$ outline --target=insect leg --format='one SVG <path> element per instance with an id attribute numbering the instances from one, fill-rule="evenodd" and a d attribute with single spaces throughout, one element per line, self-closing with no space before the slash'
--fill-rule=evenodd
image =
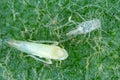
<path id="1" fill-rule="evenodd" d="M 35 57 L 37 56 L 31 55 L 26 55 L 29 56 L 35 59 L 45 63 L 48 64 L 52 64 L 52 61 L 49 59 L 45 60 Z"/>

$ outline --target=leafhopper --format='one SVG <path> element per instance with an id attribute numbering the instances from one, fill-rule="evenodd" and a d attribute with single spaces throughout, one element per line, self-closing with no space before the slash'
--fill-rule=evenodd
<path id="1" fill-rule="evenodd" d="M 101 21 L 98 19 L 95 19 L 87 21 L 80 23 L 77 27 L 77 28 L 72 30 L 65 34 L 68 36 L 75 36 L 79 34 L 86 34 L 92 31 L 101 27 Z"/>
<path id="2" fill-rule="evenodd" d="M 48 64 L 52 64 L 52 60 L 51 62 L 52 58 L 54 60 L 60 60 L 58 61 L 65 60 L 68 56 L 68 54 L 66 50 L 56 45 L 44 44 L 32 42 L 23 41 L 13 40 L 8 40 L 7 43 L 11 46 L 21 51 L 26 53 L 30 56 L 38 60 Z M 45 58 L 46 60 L 41 59 L 41 58 Z"/>

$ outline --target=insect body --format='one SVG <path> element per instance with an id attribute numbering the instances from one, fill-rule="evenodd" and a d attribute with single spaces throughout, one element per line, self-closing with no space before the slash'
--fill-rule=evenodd
<path id="1" fill-rule="evenodd" d="M 21 41 L 13 40 L 9 40 L 11 41 L 7 41 L 8 44 L 23 52 L 27 53 L 31 56 L 35 58 L 40 60 L 40 61 L 50 64 L 52 64 L 51 59 L 58 60 L 65 60 L 68 56 L 68 54 L 66 50 L 62 48 L 61 48 L 58 46 L 54 45 L 40 44 L 31 42 Z M 50 61 L 45 61 L 41 59 L 39 59 L 40 58 L 44 58 L 49 60 Z M 38 56 L 39 58 L 37 58 Z"/>

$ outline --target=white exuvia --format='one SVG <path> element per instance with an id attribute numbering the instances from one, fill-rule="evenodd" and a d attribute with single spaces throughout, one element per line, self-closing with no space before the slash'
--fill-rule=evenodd
<path id="1" fill-rule="evenodd" d="M 61 60 L 59 61 L 64 60 L 68 57 L 68 54 L 66 50 L 62 48 L 58 47 L 60 46 L 54 45 L 42 44 L 31 42 L 22 41 L 12 40 L 8 40 L 7 43 L 13 47 L 23 52 L 27 53 L 32 57 L 38 60 L 48 64 L 52 64 L 51 58 L 52 59 L 57 60 Z M 48 60 L 43 60 L 39 58 L 44 58 Z"/>
<path id="2" fill-rule="evenodd" d="M 90 32 L 96 29 L 101 27 L 101 23 L 99 19 L 92 19 L 94 20 L 87 21 L 80 23 L 76 29 L 72 30 L 66 34 L 68 36 L 80 34 L 85 34 Z"/>

